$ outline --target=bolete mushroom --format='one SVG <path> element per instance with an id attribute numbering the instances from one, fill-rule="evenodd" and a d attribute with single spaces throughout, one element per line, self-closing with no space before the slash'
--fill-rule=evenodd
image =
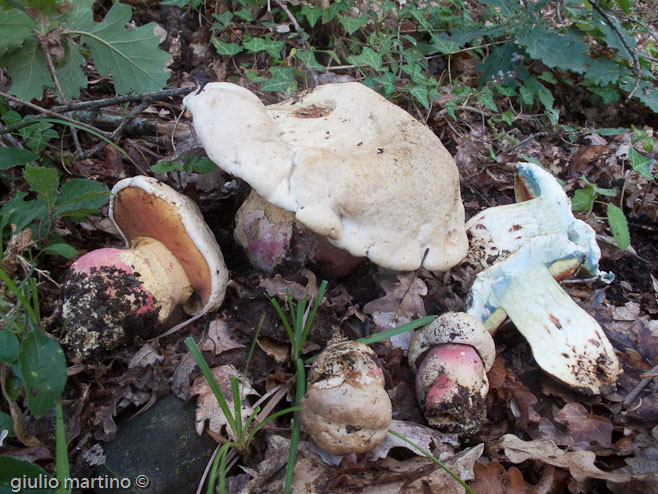
<path id="1" fill-rule="evenodd" d="M 587 246 L 577 245 L 564 234 L 530 236 L 521 247 L 500 262 L 494 264 L 478 274 L 469 294 L 467 312 L 483 322 L 489 331 L 494 331 L 508 316 L 529 343 L 535 360 L 542 369 L 559 380 L 581 391 L 598 394 L 604 386 L 612 384 L 621 370 L 613 348 L 596 320 L 576 304 L 562 289 L 556 281 L 576 271 L 588 258 L 590 252 Z"/>
<path id="2" fill-rule="evenodd" d="M 266 106 L 252 93 L 237 85 L 226 83 L 211 83 L 197 93 L 186 96 L 184 103 L 193 115 L 195 130 L 210 159 L 224 170 L 245 180 L 268 202 L 294 213 L 299 222 L 357 258 L 364 256 L 383 267 L 398 270 L 412 270 L 422 265 L 429 270 L 447 270 L 461 261 L 467 250 L 467 240 L 464 229 L 464 213 L 460 195 L 458 171 L 452 158 L 435 134 L 404 111 L 374 91 L 358 83 L 328 84 L 274 105 Z"/>
<path id="3" fill-rule="evenodd" d="M 84 359 L 103 351 L 113 350 L 130 336 L 151 337 L 174 322 L 178 314 L 176 309 L 181 306 L 189 315 L 198 316 L 219 307 L 224 297 L 228 276 L 220 249 L 197 206 L 188 198 L 153 178 L 139 176 L 122 180 L 114 186 L 110 199 L 109 215 L 126 242 L 127 249 L 104 248 L 92 251 L 80 257 L 72 266 L 63 286 L 63 316 L 67 321 L 64 342 L 79 357 Z"/>
<path id="4" fill-rule="evenodd" d="M 330 453 L 337 455 L 344 455 L 369 451 L 385 439 L 389 425 L 392 419 L 392 407 L 390 399 L 384 388 L 384 379 L 382 369 L 376 364 L 374 351 L 364 344 L 353 341 L 331 342 L 314 362 L 309 372 L 306 393 L 300 404 L 303 408 L 299 413 L 302 430 L 309 434 L 317 446 Z"/>
<path id="5" fill-rule="evenodd" d="M 296 220 L 293 212 L 277 207 L 263 199 L 252 189 L 236 213 L 234 235 L 237 241 L 243 248 L 252 266 L 261 271 L 270 274 L 286 260 L 308 261 L 322 264 L 326 271 L 333 276 L 340 277 L 347 274 L 365 259 L 352 256 L 348 252 L 329 243 L 326 238 L 312 232 Z M 293 236 L 297 236 L 298 242 L 292 243 Z"/>
<path id="6" fill-rule="evenodd" d="M 515 189 L 516 203 L 486 209 L 468 220 L 466 228 L 470 243 L 467 260 L 478 267 L 485 268 L 504 259 L 518 249 L 532 237 L 537 235 L 560 234 L 567 235 L 570 241 L 586 249 L 587 254 L 582 266 L 594 276 L 601 276 L 604 281 L 610 281 L 613 276 L 599 271 L 598 264 L 601 253 L 596 241 L 595 231 L 585 222 L 574 217 L 572 211 L 571 202 L 558 182 L 551 174 L 536 164 L 522 162 L 516 164 Z"/>
<path id="7" fill-rule="evenodd" d="M 452 432 L 472 434 L 479 430 L 486 415 L 486 405 L 485 400 L 489 387 L 486 372 L 492 367 L 495 357 L 495 345 L 490 334 L 479 320 L 465 313 L 446 313 L 436 318 L 431 324 L 414 331 L 408 352 L 408 360 L 412 369 L 416 371 L 416 390 L 418 402 L 429 424 L 445 432 Z"/>

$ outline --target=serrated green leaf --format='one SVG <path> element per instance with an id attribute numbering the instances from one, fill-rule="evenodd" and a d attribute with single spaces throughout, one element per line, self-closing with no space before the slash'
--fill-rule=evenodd
<path id="1" fill-rule="evenodd" d="M 546 88 L 542 86 L 539 90 L 537 94 L 540 101 L 546 109 L 550 109 L 553 107 L 554 99 L 552 93 Z"/>
<path id="2" fill-rule="evenodd" d="M 368 47 L 363 47 L 362 52 L 358 55 L 350 55 L 348 58 L 348 63 L 361 67 L 362 66 L 367 66 L 372 68 L 383 73 L 384 69 L 382 65 L 383 60 L 381 55 Z"/>
<path id="3" fill-rule="evenodd" d="M 521 7 L 520 7 L 519 3 L 514 0 L 479 0 L 482 4 L 490 6 L 499 8 L 502 16 L 507 17 L 511 16 L 520 11 Z"/>
<path id="4" fill-rule="evenodd" d="M 628 228 L 627 220 L 622 210 L 618 207 L 610 203 L 607 205 L 607 217 L 610 228 L 620 250 L 626 250 L 630 244 L 630 234 Z"/>
<path id="5" fill-rule="evenodd" d="M 88 216 L 87 212 L 97 210 L 105 204 L 109 195 L 109 190 L 106 185 L 96 181 L 78 178 L 74 178 L 65 183 L 58 194 L 54 204 L 56 208 L 55 213 L 59 216 L 73 216 L 74 221 L 82 219 Z M 85 212 L 83 218 L 75 217 L 81 215 L 81 211 Z"/>
<path id="6" fill-rule="evenodd" d="M 233 43 L 229 43 L 219 40 L 218 38 L 212 37 L 211 42 L 214 47 L 219 55 L 230 56 L 234 56 L 244 50 L 239 44 Z"/>
<path id="7" fill-rule="evenodd" d="M 643 80 L 641 81 L 638 89 L 634 95 L 641 102 L 655 113 L 658 113 L 658 90 L 650 84 Z M 633 89 L 635 82 L 630 80 L 625 80 L 621 87 L 625 91 L 629 92 Z"/>
<path id="8" fill-rule="evenodd" d="M 632 147 L 628 154 L 628 158 L 634 171 L 639 173 L 647 179 L 652 180 L 653 178 L 650 168 L 652 161 L 649 157 L 642 155 L 633 148 Z"/>
<path id="9" fill-rule="evenodd" d="M 63 392 L 66 382 L 66 359 L 60 346 L 54 341 L 38 330 L 34 330 L 23 339 L 18 359 L 28 401 L 28 406 L 34 417 L 38 419 L 46 413 Z"/>
<path id="10" fill-rule="evenodd" d="M 24 11 L 15 8 L 7 10 L 0 9 L 0 58 L 6 53 L 21 46 L 24 40 L 32 33 L 35 23 Z"/>
<path id="11" fill-rule="evenodd" d="M 524 85 L 519 88 L 519 92 L 522 102 L 527 105 L 532 105 L 534 101 L 534 98 L 536 94 L 536 91 L 531 89 Z"/>
<path id="12" fill-rule="evenodd" d="M 51 123 L 44 121 L 35 120 L 34 124 L 25 127 L 19 130 L 19 133 L 29 148 L 36 153 L 40 153 L 52 139 L 56 139 L 58 136 L 57 132 L 53 129 Z"/>
<path id="13" fill-rule="evenodd" d="M 169 173 L 173 171 L 180 170 L 182 169 L 182 161 L 171 161 L 163 160 L 150 167 L 151 173 L 162 174 Z"/>
<path id="14" fill-rule="evenodd" d="M 328 8 L 322 10 L 322 23 L 326 24 L 330 22 L 334 19 L 338 12 L 343 11 L 348 9 L 347 5 L 340 2 L 334 2 L 329 5 Z"/>
<path id="15" fill-rule="evenodd" d="M 297 50 L 294 55 L 307 67 L 311 69 L 321 71 L 326 67 L 318 63 L 313 50 Z"/>
<path id="16" fill-rule="evenodd" d="M 23 173 L 24 178 L 32 191 L 39 193 L 39 199 L 43 201 L 44 205 L 49 209 L 55 201 L 57 189 L 59 185 L 59 177 L 56 169 L 43 167 L 26 167 Z"/>
<path id="17" fill-rule="evenodd" d="M 301 14 L 305 17 L 311 28 L 313 28 L 318 20 L 323 14 L 323 10 L 318 7 L 311 7 L 307 5 L 303 5 L 301 9 Z"/>
<path id="18" fill-rule="evenodd" d="M 125 25 L 129 22 L 132 15 L 132 8 L 125 4 L 115 3 L 101 23 L 92 22 L 86 29 L 65 30 L 64 34 L 80 35 L 82 39 L 89 47 L 98 72 L 105 77 L 113 76 L 117 94 L 125 94 L 131 91 L 144 92 L 159 90 L 165 85 L 169 75 L 164 69 L 169 53 L 158 49 L 159 39 L 153 32 L 156 23 L 152 23 L 133 29 L 125 29 Z M 81 16 L 81 20 L 88 23 L 88 18 Z"/>
<path id="19" fill-rule="evenodd" d="M 296 85 L 294 69 L 292 68 L 276 67 L 271 67 L 270 70 L 272 77 L 264 82 L 263 83 L 260 88 L 261 91 L 276 92 L 281 92 L 283 93 L 289 90 L 293 91 L 296 90 Z"/>
<path id="20" fill-rule="evenodd" d="M 558 80 L 557 80 L 552 72 L 547 71 L 543 71 L 541 75 L 538 76 L 538 79 L 542 80 L 551 84 L 558 84 Z"/>
<path id="21" fill-rule="evenodd" d="M 603 104 L 607 104 L 613 102 L 619 101 L 621 98 L 620 92 L 614 87 L 610 85 L 604 87 L 592 86 L 587 86 L 588 90 L 601 98 Z"/>
<path id="22" fill-rule="evenodd" d="M 583 41 L 573 34 L 561 35 L 554 31 L 549 30 L 541 26 L 535 26 L 530 29 L 520 29 L 517 33 L 517 41 L 526 47 L 527 52 L 533 59 L 542 61 L 547 66 L 580 73 L 585 72 L 585 66 L 591 59 L 585 54 L 589 48 Z"/>
<path id="23" fill-rule="evenodd" d="M 38 155 L 27 150 L 13 147 L 0 147 L 0 170 L 5 170 L 17 166 L 24 165 L 39 158 Z"/>
<path id="24" fill-rule="evenodd" d="M 242 8 L 235 12 L 234 13 L 235 15 L 246 22 L 251 22 L 253 19 L 251 11 L 245 8 Z"/>
<path id="25" fill-rule="evenodd" d="M 501 113 L 500 116 L 503 122 L 504 122 L 508 125 L 512 125 L 514 118 L 514 114 L 511 112 L 508 111 Z"/>
<path id="26" fill-rule="evenodd" d="M 337 17 L 340 23 L 346 31 L 348 35 L 352 35 L 352 34 L 360 29 L 363 25 L 367 24 L 368 20 L 368 16 L 364 14 L 357 18 L 354 18 L 340 14 L 338 14 Z"/>
<path id="27" fill-rule="evenodd" d="M 22 47 L 15 50 L 3 57 L 0 64 L 5 66 L 8 74 L 12 79 L 12 84 L 9 93 L 21 99 L 29 101 L 33 99 L 40 99 L 43 95 L 44 88 L 54 88 L 54 83 L 48 71 L 46 59 L 44 54 L 35 38 L 31 37 L 26 39 Z"/>
<path id="28" fill-rule="evenodd" d="M 222 29 L 226 29 L 232 22 L 234 16 L 233 13 L 227 10 L 221 14 L 217 14 L 213 13 L 213 18 L 218 21 L 219 25 L 215 22 L 211 27 L 212 29 L 216 29 L 219 27 Z"/>
<path id="29" fill-rule="evenodd" d="M 632 9 L 633 5 L 633 0 L 615 0 L 615 3 L 621 8 L 623 12 L 627 15 L 631 14 Z"/>
<path id="30" fill-rule="evenodd" d="M 204 174 L 213 173 L 218 171 L 217 165 L 208 158 L 204 156 L 204 158 L 196 160 L 191 163 L 194 173 Z"/>
<path id="31" fill-rule="evenodd" d="M 576 190 L 571 201 L 573 211 L 588 211 L 592 205 L 596 196 L 592 187 L 586 187 L 588 188 Z"/>
<path id="32" fill-rule="evenodd" d="M 24 201 L 27 193 L 19 191 L 14 198 L 7 202 L 0 210 L 0 230 L 4 231 L 9 224 L 15 225 L 17 231 L 21 231 L 33 221 L 36 219 L 47 219 L 47 211 L 44 205 L 33 200 Z"/>
<path id="33" fill-rule="evenodd" d="M 264 51 L 271 57 L 279 59 L 281 56 L 281 52 L 284 46 L 284 41 L 278 41 L 272 40 L 270 36 L 268 35 L 264 38 L 255 37 L 249 40 L 243 42 L 243 46 L 251 53 L 256 53 Z"/>
<path id="34" fill-rule="evenodd" d="M 497 83 L 503 86 L 518 86 L 517 79 L 523 81 L 530 75 L 522 62 L 523 57 L 525 54 L 523 49 L 522 49 L 512 41 L 508 41 L 501 46 L 494 46 L 488 56 L 477 66 L 476 70 L 483 72 L 478 82 L 478 88 L 484 87 L 489 82 Z"/>
<path id="35" fill-rule="evenodd" d="M 73 99 L 78 99 L 80 95 L 80 89 L 88 87 L 88 81 L 81 68 L 86 62 L 84 58 L 79 51 L 75 42 L 70 38 L 66 40 L 65 55 L 60 65 L 56 70 L 57 77 L 60 83 L 63 94 L 67 101 Z"/>
<path id="36" fill-rule="evenodd" d="M 447 36 L 431 34 L 432 45 L 433 49 L 433 53 L 450 54 L 455 52 L 460 48 L 459 44 L 449 39 Z"/>
<path id="37" fill-rule="evenodd" d="M 424 108 L 429 109 L 430 107 L 428 97 L 428 90 L 426 86 L 422 85 L 412 85 L 409 89 L 410 95 L 414 97 L 414 99 L 420 103 Z"/>
<path id="38" fill-rule="evenodd" d="M 632 56 L 622 42 L 618 34 L 621 33 L 628 46 L 633 50 L 636 44 L 634 38 L 627 33 L 626 29 L 621 24 L 618 19 L 613 16 L 608 16 L 616 28 L 618 30 L 614 30 L 607 21 L 602 18 L 599 13 L 594 13 L 594 22 L 596 26 L 601 32 L 605 41 L 609 47 L 616 49 L 620 55 L 627 59 L 632 59 Z"/>
<path id="39" fill-rule="evenodd" d="M 77 255 L 77 250 L 73 247 L 65 243 L 55 243 L 49 245 L 42 249 L 42 253 L 50 255 L 57 255 L 63 257 L 67 259 L 71 259 Z"/>
<path id="40" fill-rule="evenodd" d="M 498 112 L 498 109 L 494 101 L 493 94 L 490 89 L 483 89 L 478 96 L 478 101 L 483 105 L 489 109 L 494 112 Z"/>
<path id="41" fill-rule="evenodd" d="M 395 92 L 396 88 L 396 78 L 394 74 L 390 72 L 387 72 L 383 74 L 375 77 L 368 77 L 362 82 L 367 86 L 379 92 L 385 96 L 390 96 Z"/>
<path id="42" fill-rule="evenodd" d="M 629 74 L 629 69 L 605 57 L 591 59 L 589 62 L 589 66 L 587 69 L 585 74 L 586 78 L 602 86 L 615 83 L 623 76 Z"/>
<path id="43" fill-rule="evenodd" d="M 14 333 L 9 328 L 0 329 L 0 361 L 10 364 L 14 363 L 18 357 L 20 349 L 20 344 L 18 339 Z"/>

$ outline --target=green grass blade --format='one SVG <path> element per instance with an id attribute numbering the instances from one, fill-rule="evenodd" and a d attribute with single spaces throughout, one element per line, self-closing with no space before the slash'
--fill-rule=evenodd
<path id="1" fill-rule="evenodd" d="M 251 414 L 249 416 L 245 422 L 243 429 L 246 431 L 248 431 L 251 424 L 261 410 L 260 406 L 258 406 L 253 409 Z M 250 433 L 247 437 L 247 441 L 242 445 L 248 447 L 250 440 L 250 439 L 252 435 Z"/>
<path id="2" fill-rule="evenodd" d="M 265 314 L 263 314 L 260 320 L 254 337 L 252 341 L 245 366 L 244 374 L 246 378 L 248 371 L 258 338 L 261 331 L 262 326 L 264 322 Z"/>
<path id="3" fill-rule="evenodd" d="M 263 421 L 258 423 L 250 433 L 247 439 L 247 445 L 249 445 L 255 434 L 261 429 L 268 423 L 273 420 L 285 414 L 295 412 L 304 408 L 300 406 L 296 406 L 294 407 L 289 407 L 285 409 L 276 412 L 266 417 Z"/>
<path id="4" fill-rule="evenodd" d="M 291 432 L 288 463 L 287 463 L 284 487 L 284 494 L 290 494 L 294 471 L 300 434 L 300 424 L 298 411 L 294 411 L 293 422 Z M 298 405 L 305 393 L 305 370 L 303 361 L 299 357 L 296 361 L 296 373 L 297 379 L 295 405 Z"/>
<path id="5" fill-rule="evenodd" d="M 310 331 L 311 326 L 317 311 L 320 303 L 325 293 L 327 285 L 327 281 L 323 280 L 314 299 L 312 307 L 305 324 L 301 339 L 300 351 L 304 344 Z"/>
<path id="6" fill-rule="evenodd" d="M 185 343 L 194 359 L 200 369 L 217 400 L 220 407 L 225 416 L 227 422 L 236 438 L 239 437 L 235 419 L 232 415 L 227 402 L 220 388 L 196 343 L 192 337 L 186 337 Z"/>
<path id="7" fill-rule="evenodd" d="M 303 344 L 302 339 L 303 329 L 304 313 L 306 309 L 307 298 L 308 296 L 308 291 L 307 291 L 304 299 L 297 304 L 295 322 L 294 329 L 295 333 L 294 350 L 294 357 L 295 359 L 300 357 L 301 351 Z"/>
<path id="8" fill-rule="evenodd" d="M 55 403 L 56 419 L 56 476 L 59 482 L 58 494 L 70 494 L 71 489 L 65 489 L 65 479 L 69 478 L 70 476 L 68 457 L 65 433 L 65 427 L 61 402 L 58 398 Z"/>
<path id="9" fill-rule="evenodd" d="M 242 442 L 243 429 L 242 428 L 242 418 L 241 409 L 242 399 L 240 389 L 240 384 L 237 378 L 231 375 L 230 381 L 232 392 L 234 408 L 234 414 L 236 429 L 236 438 L 238 443 Z"/>
<path id="10" fill-rule="evenodd" d="M 394 436 L 402 440 L 412 446 L 420 452 L 425 456 L 437 464 L 465 489 L 467 493 L 472 494 L 478 494 L 470 488 L 464 481 L 455 474 L 446 466 L 439 460 L 430 453 L 422 448 L 420 446 L 409 440 L 397 432 L 389 429 L 388 432 Z"/>
<path id="11" fill-rule="evenodd" d="M 361 338 L 356 340 L 367 345 L 389 338 L 392 336 L 406 332 L 431 323 L 436 318 L 435 314 L 431 316 L 428 316 L 403 324 L 395 328 L 376 333 L 366 338 Z"/>
<path id="12" fill-rule="evenodd" d="M 36 326 L 39 327 L 40 321 L 38 315 L 33 308 L 32 308 L 22 292 L 6 273 L 1 267 L 0 270 L 0 278 L 21 303 L 25 308 L 26 311 L 32 319 Z"/>
<path id="13" fill-rule="evenodd" d="M 294 341 L 294 334 L 287 318 L 278 302 L 273 298 L 268 298 L 274 307 L 282 322 L 283 323 L 292 345 Z"/>
<path id="14" fill-rule="evenodd" d="M 222 445 L 214 459 L 209 473 L 206 494 L 215 494 L 215 485 L 217 477 L 217 469 L 221 468 L 220 464 L 224 459 L 223 464 L 225 468 L 225 459 L 231 447 L 236 445 L 235 443 L 229 442 Z M 220 493 L 226 493 L 225 476 L 222 475 L 222 470 L 220 469 Z"/>

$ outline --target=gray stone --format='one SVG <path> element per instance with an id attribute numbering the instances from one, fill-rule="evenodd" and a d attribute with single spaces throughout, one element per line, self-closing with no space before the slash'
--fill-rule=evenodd
<path id="1" fill-rule="evenodd" d="M 115 440 L 105 445 L 106 463 L 98 469 L 97 475 L 102 476 L 131 479 L 131 490 L 121 489 L 98 489 L 94 492 L 105 494 L 124 494 L 128 492 L 144 492 L 150 494 L 195 494 L 199 481 L 216 445 L 214 441 L 206 435 L 199 437 L 194 428 L 195 401 L 186 403 L 173 396 L 168 396 L 156 402 L 149 410 L 129 421 L 119 424 L 119 431 Z M 137 485 L 143 478 L 137 479 L 139 475 L 146 476 L 149 482 L 148 488 L 140 489 Z"/>

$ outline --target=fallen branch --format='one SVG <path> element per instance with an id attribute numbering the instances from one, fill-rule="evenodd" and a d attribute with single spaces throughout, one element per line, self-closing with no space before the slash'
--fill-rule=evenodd
<path id="1" fill-rule="evenodd" d="M 185 95 L 196 90 L 198 87 L 183 87 L 153 92 L 125 95 L 89 101 L 85 101 L 56 106 L 52 107 L 51 111 L 62 113 L 84 109 L 97 109 L 109 106 L 133 102 L 146 102 L 159 101 L 174 96 L 178 96 Z"/>

